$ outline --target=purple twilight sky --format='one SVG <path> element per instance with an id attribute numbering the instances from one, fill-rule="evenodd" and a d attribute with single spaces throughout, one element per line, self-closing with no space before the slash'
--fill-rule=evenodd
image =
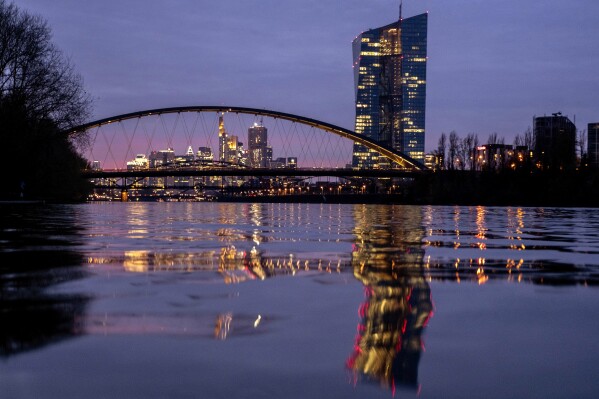
<path id="1" fill-rule="evenodd" d="M 53 30 L 55 43 L 72 61 L 95 100 L 95 118 L 101 118 L 144 109 L 189 105 L 231 105 L 270 109 L 303 115 L 352 129 L 354 124 L 354 100 L 351 41 L 362 31 L 392 22 L 398 15 L 398 0 L 124 0 L 17 0 L 19 8 L 46 18 Z M 426 151 L 434 148 L 441 132 L 457 131 L 461 136 L 475 131 L 483 142 L 495 131 L 508 142 L 531 125 L 533 116 L 561 112 L 575 119 L 579 130 L 586 129 L 586 123 L 599 121 L 599 0 L 404 0 L 404 17 L 429 11 L 429 51 L 427 101 Z"/>

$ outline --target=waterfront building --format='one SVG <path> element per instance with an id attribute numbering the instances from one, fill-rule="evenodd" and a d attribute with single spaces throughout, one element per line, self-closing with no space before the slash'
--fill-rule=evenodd
<path id="1" fill-rule="evenodd" d="M 173 163 L 175 159 L 175 154 L 173 148 L 169 148 L 165 150 L 153 151 L 151 152 L 149 158 L 149 168 L 156 168 L 165 165 Z"/>
<path id="2" fill-rule="evenodd" d="M 191 167 L 194 165 L 195 157 L 192 146 L 189 146 L 186 153 L 183 155 L 176 156 L 174 161 L 177 167 Z M 194 177 L 190 176 L 176 176 L 174 179 L 174 185 L 177 187 L 193 187 L 195 181 Z"/>
<path id="3" fill-rule="evenodd" d="M 211 148 L 209 147 L 199 147 L 196 156 L 198 160 L 206 162 L 211 162 L 214 160 L 214 156 Z"/>
<path id="4" fill-rule="evenodd" d="M 273 157 L 273 150 L 271 146 L 267 146 L 266 149 L 266 157 L 267 165 L 269 165 L 271 161 L 272 163 Z"/>
<path id="5" fill-rule="evenodd" d="M 284 157 L 280 157 L 273 160 L 270 163 L 270 168 L 275 169 L 277 169 L 286 168 L 287 164 L 287 159 Z"/>
<path id="6" fill-rule="evenodd" d="M 133 170 L 148 169 L 149 165 L 149 160 L 146 156 L 145 154 L 137 154 L 135 158 L 132 161 L 128 161 L 126 165 L 127 165 L 127 170 Z"/>
<path id="7" fill-rule="evenodd" d="M 264 168 L 268 166 L 267 155 L 267 128 L 262 125 L 262 123 L 254 123 L 254 125 L 248 129 L 248 150 L 249 166 L 255 168 Z"/>
<path id="8" fill-rule="evenodd" d="M 512 145 L 500 144 L 487 144 L 482 146 L 477 147 L 475 157 L 475 168 L 478 170 L 500 170 L 507 166 L 513 153 L 513 149 Z"/>
<path id="9" fill-rule="evenodd" d="M 427 153 L 429 154 L 425 154 L 424 163 L 424 164 L 427 168 L 428 169 L 433 170 L 437 170 L 442 169 L 443 163 L 443 156 L 441 156 L 435 153 Z"/>
<path id="10" fill-rule="evenodd" d="M 403 153 L 418 161 L 424 162 L 426 91 L 427 38 L 428 13 L 402 19 L 385 26 L 363 32 L 353 40 L 354 77 L 355 91 L 355 131 Z M 388 167 L 388 163 L 384 157 L 362 145 L 355 143 L 353 151 L 352 166 L 358 168 L 381 168 Z"/>
<path id="11" fill-rule="evenodd" d="M 172 164 L 175 159 L 175 154 L 172 148 L 165 149 L 167 150 L 153 151 L 151 152 L 149 158 L 149 168 L 158 168 L 165 165 Z M 162 187 L 172 186 L 175 180 L 171 177 L 152 177 L 149 179 L 149 183 L 151 186 Z"/>
<path id="12" fill-rule="evenodd" d="M 576 137 L 577 129 L 573 122 L 567 117 L 558 112 L 550 116 L 534 117 L 535 157 L 537 167 L 546 170 L 553 170 L 574 169 L 576 166 Z"/>
<path id="13" fill-rule="evenodd" d="M 199 147 L 196 155 L 196 159 L 201 163 L 212 163 L 214 160 L 214 155 L 211 147 Z M 220 179 L 217 177 L 211 177 L 203 176 L 201 177 L 197 177 L 195 181 L 198 181 L 205 186 L 214 184 L 212 182 L 216 182 Z"/>
<path id="14" fill-rule="evenodd" d="M 149 168 L 149 160 L 145 154 L 137 154 L 135 159 L 131 160 L 126 163 L 126 169 L 129 171 L 140 170 L 144 170 Z M 134 178 L 125 178 L 126 185 L 131 187 L 138 188 L 143 186 L 147 183 L 148 179 L 146 178 L 142 179 Z"/>
<path id="15" fill-rule="evenodd" d="M 599 122 L 595 123 L 589 123 L 587 132 L 587 152 L 588 156 L 589 166 L 596 168 L 599 168 Z"/>
<path id="16" fill-rule="evenodd" d="M 513 170 L 521 168 L 528 164 L 529 156 L 529 150 L 527 146 L 515 146 L 503 144 L 486 144 L 476 148 L 474 167 L 477 170 L 499 170 L 508 168 Z"/>
<path id="17" fill-rule="evenodd" d="M 178 165 L 180 165 L 191 166 L 195 160 L 195 155 L 191 146 L 189 146 L 187 152 L 183 155 L 179 155 L 175 157 L 174 162 Z"/>

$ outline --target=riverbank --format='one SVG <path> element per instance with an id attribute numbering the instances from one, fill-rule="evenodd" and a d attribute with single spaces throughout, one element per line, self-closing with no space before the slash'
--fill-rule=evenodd
<path id="1" fill-rule="evenodd" d="M 405 199 L 407 203 L 438 205 L 465 205 L 510 206 L 578 207 L 599 207 L 599 173 L 595 171 L 577 171 L 553 173 L 535 173 L 508 170 L 500 172 L 442 171 L 421 176 L 416 179 L 413 186 L 406 192 Z"/>
<path id="2" fill-rule="evenodd" d="M 519 171 L 491 172 L 449 171 L 441 171 L 416 177 L 413 183 L 402 188 L 402 193 L 392 194 L 381 192 L 358 194 L 342 194 L 324 195 L 312 194 L 268 196 L 220 196 L 214 199 L 220 202 L 296 203 L 348 203 L 385 204 L 434 205 L 496 206 L 577 207 L 599 207 L 599 174 L 593 171 L 582 172 L 544 173 L 527 173 Z"/>

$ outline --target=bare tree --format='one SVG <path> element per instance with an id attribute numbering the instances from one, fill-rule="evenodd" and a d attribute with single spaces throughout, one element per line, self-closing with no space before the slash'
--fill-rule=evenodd
<path id="1" fill-rule="evenodd" d="M 499 142 L 498 138 L 498 134 L 495 132 L 491 134 L 490 134 L 487 140 L 487 144 L 498 144 Z"/>
<path id="2" fill-rule="evenodd" d="M 459 154 L 460 140 L 458 135 L 456 131 L 451 131 L 449 135 L 449 139 L 448 162 L 448 169 L 453 170 L 455 169 L 455 163 L 459 161 Z"/>
<path id="3" fill-rule="evenodd" d="M 0 160 L 0 198 L 27 197 L 63 199 L 69 200 L 86 198 L 89 188 L 87 182 L 79 176 L 87 161 L 76 152 L 75 146 L 85 144 L 86 133 L 79 133 L 68 138 L 64 132 L 86 121 L 91 112 L 91 98 L 84 90 L 81 77 L 74 70 L 73 66 L 51 42 L 51 32 L 46 22 L 40 17 L 28 14 L 6 0 L 0 0 L 0 139 L 7 150 Z"/>
<path id="4" fill-rule="evenodd" d="M 462 143 L 464 150 L 464 154 L 465 162 L 470 170 L 475 170 L 476 166 L 476 150 L 479 144 L 478 136 L 474 133 L 470 133 L 463 139 Z"/>
<path id="5" fill-rule="evenodd" d="M 523 146 L 524 144 L 524 138 L 519 134 L 517 134 L 514 139 L 514 146 L 516 147 Z"/>
<path id="6" fill-rule="evenodd" d="M 532 130 L 530 125 L 524 133 L 524 138 L 523 145 L 524 145 L 530 150 L 534 149 L 535 142 L 534 139 L 534 135 Z"/>
<path id="7" fill-rule="evenodd" d="M 88 93 L 84 90 L 81 76 L 75 72 L 73 66 L 51 42 L 51 31 L 46 22 L 39 16 L 33 16 L 20 10 L 13 4 L 0 0 L 0 102 L 19 103 L 24 107 L 29 117 L 39 120 L 50 120 L 60 130 L 71 128 L 83 123 L 89 117 L 91 110 L 91 99 Z"/>
<path id="8" fill-rule="evenodd" d="M 579 150 L 579 155 L 581 160 L 582 160 L 586 152 L 587 139 L 587 135 L 586 130 L 581 130 L 579 131 L 578 132 L 577 143 Z"/>
<path id="9" fill-rule="evenodd" d="M 437 154 L 436 154 L 440 161 L 442 167 L 446 160 L 447 141 L 447 137 L 445 133 L 442 133 L 439 139 L 438 143 Z"/>

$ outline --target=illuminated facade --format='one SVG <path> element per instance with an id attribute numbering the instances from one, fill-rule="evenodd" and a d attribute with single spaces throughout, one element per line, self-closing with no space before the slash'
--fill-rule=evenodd
<path id="1" fill-rule="evenodd" d="M 262 125 L 263 124 L 254 123 L 254 125 L 248 129 L 248 138 L 249 166 L 256 168 L 264 168 L 268 166 L 267 155 L 267 128 Z"/>
<path id="2" fill-rule="evenodd" d="M 247 159 L 246 154 L 243 148 L 243 144 L 236 135 L 229 135 L 226 131 L 224 121 L 224 116 L 222 113 L 219 117 L 219 160 L 222 162 L 226 162 L 234 164 L 246 164 Z"/>
<path id="3" fill-rule="evenodd" d="M 226 159 L 227 145 L 227 140 L 228 136 L 225 129 L 224 122 L 224 117 L 221 113 L 221 115 L 219 115 L 219 134 L 218 132 L 219 140 L 219 160 L 221 161 L 225 161 Z"/>
<path id="4" fill-rule="evenodd" d="M 214 159 L 213 153 L 211 148 L 209 147 L 199 147 L 197 153 L 197 159 L 201 161 L 210 162 L 212 162 Z"/>
<path id="5" fill-rule="evenodd" d="M 427 38 L 428 13 L 397 21 L 391 24 L 364 32 L 353 41 L 354 75 L 356 110 L 355 131 L 403 153 L 416 160 L 424 162 L 425 131 Z M 352 166 L 359 168 L 380 168 L 388 166 L 388 161 L 375 152 L 362 145 L 355 143 L 353 153 Z"/>
<path id="6" fill-rule="evenodd" d="M 589 123 L 587 132 L 588 132 L 587 152 L 590 166 L 597 168 L 599 167 L 599 122 L 597 123 Z"/>

